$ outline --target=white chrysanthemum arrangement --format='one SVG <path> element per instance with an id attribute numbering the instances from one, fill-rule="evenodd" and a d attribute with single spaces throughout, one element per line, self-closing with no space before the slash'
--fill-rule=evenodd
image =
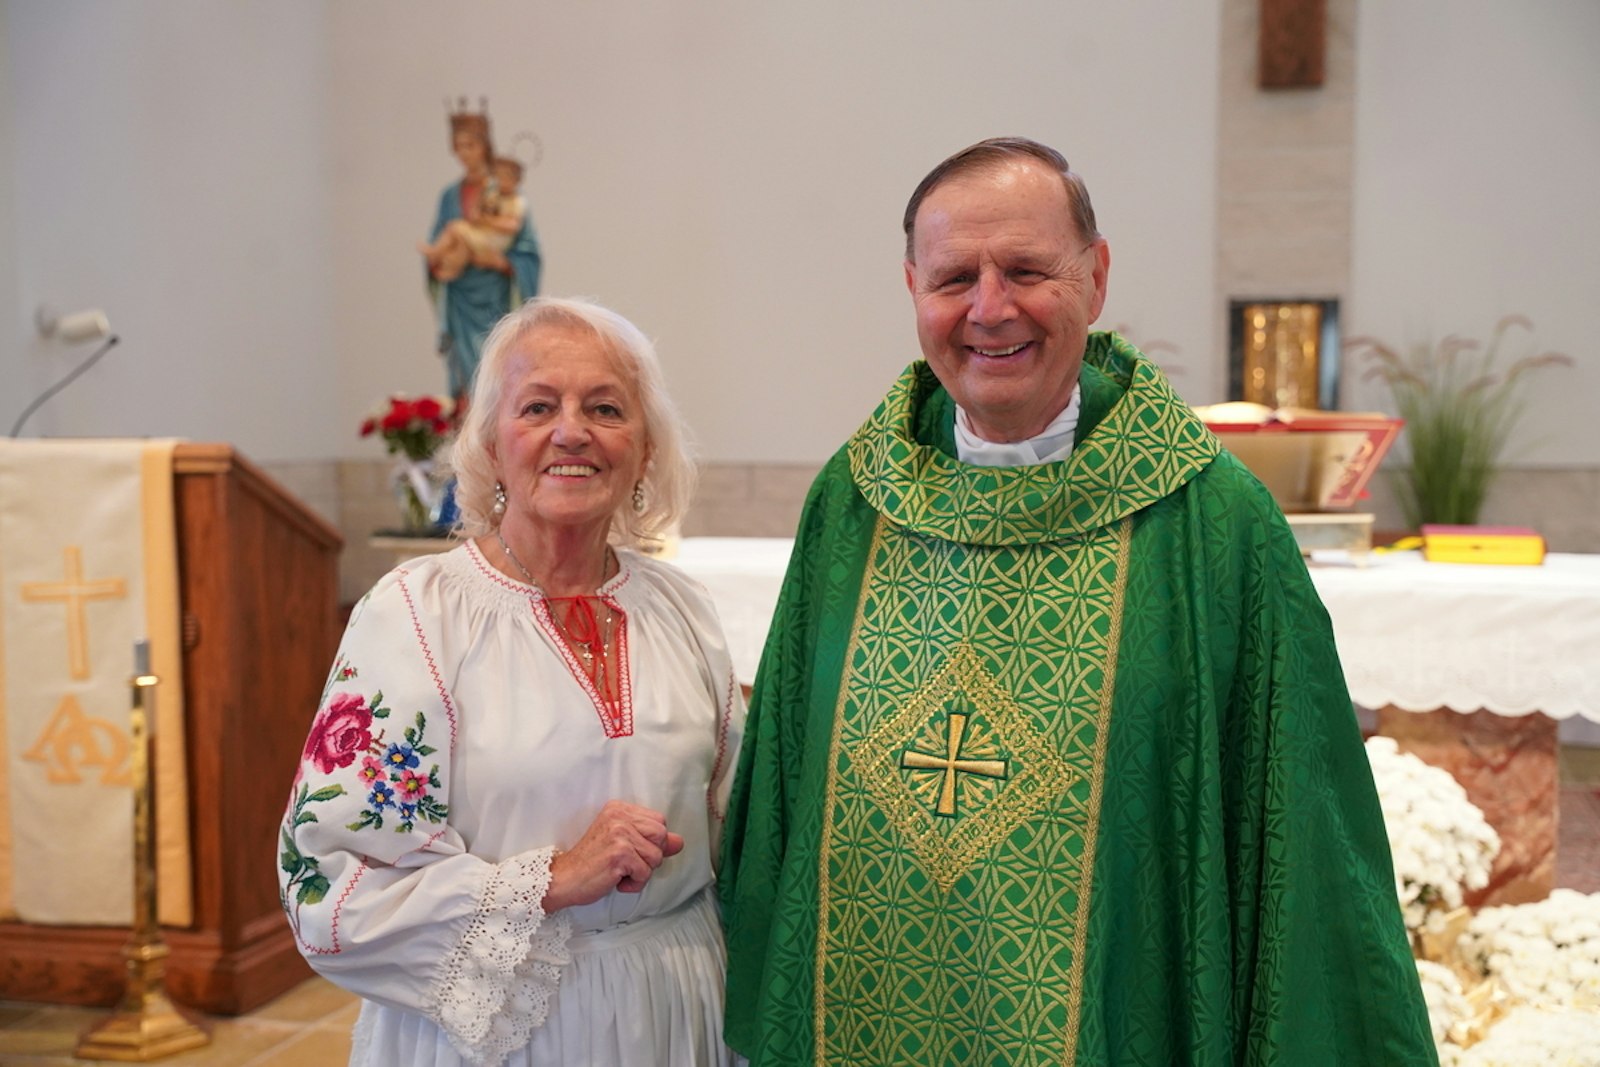
<path id="1" fill-rule="evenodd" d="M 1484 908 L 1473 916 L 1456 944 L 1453 958 L 1460 971 L 1430 960 L 1417 960 L 1419 977 L 1442 1067 L 1600 1067 L 1600 896 L 1559 889 L 1539 903 Z M 1407 926 L 1414 934 L 1443 927 L 1443 914 L 1461 905 L 1463 890 L 1484 887 L 1501 842 L 1451 775 L 1399 750 L 1392 738 L 1374 737 L 1366 743 L 1393 856 L 1397 890 Z M 1492 988 L 1495 1006 L 1482 1016 L 1473 1001 Z M 1495 984 L 1466 991 L 1461 980 L 1474 974 Z M 1507 1002 L 1518 1005 L 1496 1020 Z M 1484 1039 L 1465 1048 L 1463 1044 L 1482 1034 Z"/>
<path id="2" fill-rule="evenodd" d="M 1484 1040 L 1465 1049 L 1450 1044 L 1440 1046 L 1441 1067 L 1600 1067 L 1600 1041 L 1597 1037 L 1597 1017 L 1594 1013 L 1573 1009 L 1558 1011 L 1524 1005 L 1514 1008 L 1494 1025 Z"/>
<path id="3" fill-rule="evenodd" d="M 1500 838 L 1449 772 L 1431 766 L 1413 755 L 1401 753 L 1393 739 L 1376 735 L 1366 742 L 1393 858 L 1397 890 L 1407 929 L 1417 933 L 1432 917 L 1461 906 L 1463 889 L 1478 889 L 1487 884 L 1493 859 L 1500 849 Z"/>
<path id="4" fill-rule="evenodd" d="M 1439 963 L 1418 959 L 1416 965 L 1442 1067 L 1600 1067 L 1600 893 L 1589 895 L 1557 889 L 1543 902 L 1482 909 L 1457 943 L 1457 958 L 1494 984 L 1495 1012 L 1481 1019 L 1472 1002 L 1474 995 L 1464 992 L 1458 973 Z M 1507 1001 L 1517 1005 L 1496 1020 Z"/>
<path id="5" fill-rule="evenodd" d="M 1513 998 L 1521 1003 L 1551 1009 L 1575 1008 L 1600 1013 L 1600 893 L 1586 895 L 1569 889 L 1555 889 L 1547 899 L 1536 903 L 1482 908 L 1472 919 L 1457 945 L 1460 958 L 1486 976 L 1496 978 Z M 1600 1016 L 1589 1015 L 1595 1046 L 1600 1050 Z"/>
<path id="6" fill-rule="evenodd" d="M 1472 1010 L 1464 995 L 1459 978 L 1451 969 L 1440 963 L 1418 959 L 1416 964 L 1434 1041 L 1443 1054 L 1451 1029 L 1472 1016 Z"/>

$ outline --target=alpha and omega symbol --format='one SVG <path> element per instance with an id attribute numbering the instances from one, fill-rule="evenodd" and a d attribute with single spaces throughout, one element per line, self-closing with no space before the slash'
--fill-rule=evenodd
<path id="1" fill-rule="evenodd" d="M 33 745 L 21 755 L 23 760 L 45 763 L 48 782 L 55 784 L 74 784 L 83 781 L 80 770 L 86 768 L 98 769 L 100 785 L 127 786 L 133 784 L 127 763 L 131 743 L 128 735 L 111 722 L 86 715 L 75 698 L 69 694 L 63 698 Z"/>
<path id="2" fill-rule="evenodd" d="M 900 767 L 913 771 L 942 773 L 943 778 L 934 811 L 939 817 L 956 817 L 958 804 L 958 775 L 967 774 L 994 779 L 1005 779 L 1009 760 L 961 758 L 961 745 L 968 723 L 969 713 L 952 711 L 947 716 L 944 754 L 928 753 L 915 748 L 908 748 L 902 753 Z"/>

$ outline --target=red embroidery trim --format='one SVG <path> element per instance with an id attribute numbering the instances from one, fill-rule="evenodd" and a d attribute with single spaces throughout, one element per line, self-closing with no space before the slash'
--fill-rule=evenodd
<path id="1" fill-rule="evenodd" d="M 583 688 L 594 705 L 607 738 L 632 737 L 634 722 L 628 649 L 628 617 L 612 596 L 606 595 L 598 598 L 618 616 L 616 636 L 617 676 L 618 693 L 616 699 L 608 700 L 572 651 L 553 616 L 549 599 L 535 598 L 534 618 L 550 638 L 570 672 Z"/>
<path id="2" fill-rule="evenodd" d="M 415 635 L 436 688 L 445 709 L 449 723 L 452 746 L 457 739 L 457 717 L 452 698 L 444 684 L 416 609 L 414 601 L 408 585 L 403 577 L 397 581 L 411 617 Z"/>
<path id="3" fill-rule="evenodd" d="M 718 811 L 715 802 L 717 783 L 727 756 L 727 739 L 731 724 L 731 719 L 735 702 L 734 698 L 738 685 L 736 676 L 730 672 L 721 715 L 719 719 L 715 759 L 711 770 L 706 797 L 707 810 L 712 818 L 721 821 L 725 818 L 725 811 Z"/>
<path id="4" fill-rule="evenodd" d="M 544 630 L 569 670 L 584 689 L 594 705 L 608 738 L 632 737 L 634 724 L 627 617 L 614 595 L 625 587 L 632 578 L 632 570 L 625 567 L 597 597 L 619 616 L 616 638 L 618 695 L 616 700 L 608 702 L 573 655 L 554 620 L 547 599 L 535 588 L 512 581 L 490 565 L 473 542 L 467 541 L 466 546 L 473 563 L 481 573 L 504 588 L 527 595 L 534 621 Z"/>

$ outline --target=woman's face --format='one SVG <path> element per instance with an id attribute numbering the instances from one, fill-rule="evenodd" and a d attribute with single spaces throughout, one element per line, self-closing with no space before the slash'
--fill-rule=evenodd
<path id="1" fill-rule="evenodd" d="M 478 135 L 468 130 L 462 130 L 453 135 L 453 152 L 469 174 L 480 175 L 486 171 L 488 155 L 487 147 Z"/>
<path id="2" fill-rule="evenodd" d="M 635 381 L 603 341 L 581 325 L 554 323 L 537 327 L 518 341 L 505 362 L 503 397 L 496 418 L 494 453 L 499 476 L 507 491 L 505 526 L 594 527 L 602 534 L 642 476 L 648 455 L 643 409 Z"/>

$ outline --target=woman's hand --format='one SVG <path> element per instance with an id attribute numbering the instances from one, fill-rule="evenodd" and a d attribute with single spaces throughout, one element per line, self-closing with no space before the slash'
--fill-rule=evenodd
<path id="1" fill-rule="evenodd" d="M 684 838 L 667 830 L 662 814 L 637 805 L 613 799 L 606 803 L 575 846 L 556 855 L 550 863 L 551 880 L 542 905 L 547 914 L 565 907 L 593 903 L 614 889 L 624 892 L 640 892 L 662 860 L 683 850 Z"/>

